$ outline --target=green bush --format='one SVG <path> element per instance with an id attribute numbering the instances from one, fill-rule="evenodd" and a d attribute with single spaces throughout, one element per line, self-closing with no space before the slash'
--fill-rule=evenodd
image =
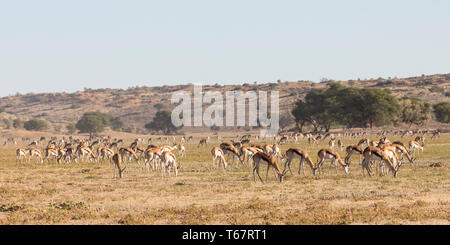
<path id="1" fill-rule="evenodd" d="M 24 123 L 24 127 L 26 130 L 33 131 L 42 131 L 48 129 L 48 124 L 46 121 L 38 119 L 30 119 L 32 120 L 27 121 Z"/>
<path id="2" fill-rule="evenodd" d="M 450 123 L 450 102 L 443 102 L 433 105 L 434 113 L 438 122 L 446 123 Z"/>

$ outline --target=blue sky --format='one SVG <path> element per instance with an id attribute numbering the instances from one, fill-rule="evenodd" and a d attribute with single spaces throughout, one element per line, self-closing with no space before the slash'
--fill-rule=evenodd
<path id="1" fill-rule="evenodd" d="M 450 1 L 441 0 L 353 1 L 212 1 L 108 1 L 104 0 L 50 1 L 0 0 L 0 81 L 2 85 L 0 97 L 17 93 L 66 91 L 70 92 L 90 88 L 169 85 L 191 83 L 230 84 L 235 83 L 309 80 L 318 81 L 322 78 L 345 80 L 358 78 L 401 77 L 450 72 Z"/>

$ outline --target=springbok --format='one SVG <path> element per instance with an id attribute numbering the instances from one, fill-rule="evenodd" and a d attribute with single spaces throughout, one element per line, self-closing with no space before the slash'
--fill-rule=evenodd
<path id="1" fill-rule="evenodd" d="M 114 165 L 114 169 L 113 178 L 117 178 L 115 177 L 118 176 L 120 178 L 124 177 L 123 176 L 123 173 L 126 168 L 126 166 L 125 165 L 122 169 L 121 166 L 122 163 L 121 156 L 119 153 L 115 153 L 112 158 L 113 164 Z M 117 171 L 117 175 L 116 174 Z"/>
<path id="2" fill-rule="evenodd" d="M 285 174 L 287 170 L 286 168 L 288 168 L 292 175 L 291 164 L 292 160 L 296 158 L 300 159 L 299 160 L 299 168 L 298 172 L 299 176 L 303 167 L 305 161 L 306 161 L 310 167 L 312 171 L 313 175 L 315 175 L 316 171 L 316 167 L 315 167 L 313 162 L 307 152 L 299 148 L 291 148 L 287 150 L 285 156 L 286 154 L 287 159 L 284 167 L 283 174 Z M 304 170 L 303 173 L 304 175 Z"/>
<path id="3" fill-rule="evenodd" d="M 222 164 L 225 170 L 227 168 L 227 164 L 225 159 L 224 154 L 221 148 L 216 146 L 212 148 L 211 152 L 213 160 L 213 165 L 215 165 L 216 158 L 217 159 L 219 159 L 218 163 L 218 167 L 219 169 L 221 164 Z"/>
<path id="4" fill-rule="evenodd" d="M 272 168 L 275 170 L 278 180 L 281 182 L 283 181 L 284 175 L 279 168 L 277 159 L 272 155 L 264 152 L 257 152 L 257 153 L 253 155 L 252 159 L 254 164 L 253 173 L 254 181 L 256 181 L 256 179 L 255 172 L 256 172 L 260 180 L 260 181 L 264 183 L 259 173 L 260 165 L 262 164 L 266 164 L 267 166 L 266 177 L 266 181 L 267 181 L 269 169 Z"/>
<path id="5" fill-rule="evenodd" d="M 348 174 L 349 166 L 349 165 L 344 162 L 341 158 L 339 154 L 335 151 L 329 148 L 324 148 L 326 149 L 320 149 L 318 153 L 319 161 L 316 166 L 319 170 L 319 173 L 322 173 L 321 169 L 323 164 L 326 159 L 331 159 L 330 167 L 330 169 L 332 165 L 335 165 L 335 169 L 337 174 L 337 166 L 335 163 L 336 161 L 343 167 L 346 174 Z"/>

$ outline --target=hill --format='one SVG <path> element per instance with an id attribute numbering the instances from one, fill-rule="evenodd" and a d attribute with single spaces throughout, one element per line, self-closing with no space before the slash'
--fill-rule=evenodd
<path id="1" fill-rule="evenodd" d="M 160 104 L 169 109 L 175 107 L 170 102 L 172 93 L 180 90 L 193 91 L 193 85 L 177 85 L 179 86 L 139 87 L 134 87 L 126 89 L 88 89 L 71 93 L 44 93 L 9 96 L 0 98 L 0 108 L 8 113 L 0 113 L 10 116 L 24 120 L 32 118 L 44 119 L 50 123 L 54 131 L 63 131 L 68 123 L 76 122 L 84 112 L 98 110 L 104 112 L 108 112 L 114 116 L 120 117 L 125 124 L 129 126 L 129 132 L 144 132 L 143 126 L 151 121 L 157 110 L 154 105 Z M 450 101 L 450 74 L 438 74 L 434 75 L 405 78 L 383 78 L 363 80 L 336 81 L 347 86 L 389 88 L 398 99 L 404 96 L 415 97 L 431 103 Z M 306 81 L 279 81 L 275 83 L 231 85 L 203 85 L 203 92 L 212 90 L 221 92 L 239 90 L 248 91 L 266 90 L 264 91 L 276 90 L 280 92 L 280 110 L 284 112 L 291 110 L 298 99 L 302 98 L 313 88 L 325 88 L 329 82 L 334 80 L 328 80 L 317 83 Z"/>

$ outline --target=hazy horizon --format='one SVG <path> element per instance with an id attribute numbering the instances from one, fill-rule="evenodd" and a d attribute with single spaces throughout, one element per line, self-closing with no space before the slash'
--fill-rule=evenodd
<path id="1" fill-rule="evenodd" d="M 2 84 L 1 97 L 18 93 L 65 92 L 70 93 L 88 88 L 108 88 L 123 89 L 136 86 L 156 86 L 194 83 L 213 84 L 265 83 L 269 82 L 307 80 L 318 82 L 323 78 L 338 80 L 348 80 L 396 77 L 400 78 L 449 73 L 450 34 L 447 30 L 450 22 L 450 2 L 446 1 L 353 1 L 318 1 L 312 2 L 288 1 L 229 1 L 223 2 L 201 1 L 94 1 L 6 1 L 0 2 L 0 25 L 1 29 L 0 48 L 0 80 Z"/>

